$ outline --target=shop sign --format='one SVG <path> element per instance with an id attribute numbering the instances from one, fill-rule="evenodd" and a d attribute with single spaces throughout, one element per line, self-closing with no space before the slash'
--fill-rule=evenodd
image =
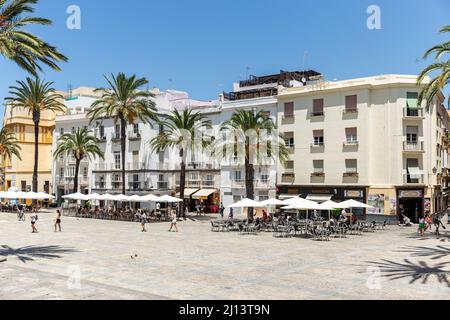
<path id="1" fill-rule="evenodd" d="M 363 198 L 364 196 L 363 191 L 359 190 L 345 190 L 344 192 L 344 196 L 347 198 Z"/>
<path id="2" fill-rule="evenodd" d="M 422 198 L 423 196 L 423 192 L 420 190 L 402 190 L 404 191 L 400 191 L 399 196 L 401 198 Z"/>

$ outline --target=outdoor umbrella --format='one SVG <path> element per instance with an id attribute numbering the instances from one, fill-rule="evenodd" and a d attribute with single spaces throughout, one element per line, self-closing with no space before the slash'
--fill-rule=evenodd
<path id="1" fill-rule="evenodd" d="M 247 198 L 240 201 L 228 206 L 228 208 L 251 208 L 249 207 L 256 208 L 260 208 L 265 206 L 259 202 Z"/>
<path id="2" fill-rule="evenodd" d="M 39 192 L 38 195 L 39 196 L 41 200 L 54 199 L 55 199 L 55 197 L 46 193 L 42 192 Z"/>
<path id="3" fill-rule="evenodd" d="M 285 205 L 285 202 L 281 200 L 277 199 L 267 199 L 269 200 L 262 201 L 260 204 L 264 206 L 280 206 Z"/>
<path id="4" fill-rule="evenodd" d="M 289 210 L 290 209 L 302 210 L 306 210 L 307 215 L 306 216 L 306 226 L 308 226 L 309 218 L 309 210 L 324 210 L 322 206 L 315 202 L 299 198 L 300 199 L 305 200 L 303 201 L 300 200 L 295 203 L 281 209 Z M 308 236 L 307 228 L 305 234 L 307 238 Z"/>
<path id="5" fill-rule="evenodd" d="M 158 198 L 158 201 L 163 202 L 170 203 L 174 203 L 183 202 L 183 200 L 178 198 L 166 195 L 163 196 Z"/>
<path id="6" fill-rule="evenodd" d="M 128 202 L 130 201 L 130 197 L 129 197 L 125 195 L 122 194 L 114 196 L 114 201 L 121 202 Z"/>
<path id="7" fill-rule="evenodd" d="M 68 195 L 62 197 L 63 199 L 74 200 L 79 200 L 84 201 L 89 200 L 87 195 L 79 193 L 77 193 Z"/>
<path id="8" fill-rule="evenodd" d="M 160 200 L 160 198 L 152 194 L 148 194 L 150 195 L 143 196 L 141 197 L 141 201 L 144 202 L 159 202 Z"/>
<path id="9" fill-rule="evenodd" d="M 133 195 L 129 197 L 129 201 L 132 202 L 138 203 L 143 202 L 143 197 L 137 195 Z"/>
<path id="10" fill-rule="evenodd" d="M 329 214 L 329 219 L 327 220 L 331 220 L 331 210 L 339 208 L 339 204 L 330 200 L 319 205 L 322 207 L 322 210 L 327 210 Z"/>
<path id="11" fill-rule="evenodd" d="M 353 215 L 353 208 L 373 208 L 373 207 L 364 203 L 351 199 L 352 200 L 348 200 L 341 203 L 341 205 L 346 205 L 349 209 L 350 207 L 351 212 L 350 213 L 352 217 Z"/>

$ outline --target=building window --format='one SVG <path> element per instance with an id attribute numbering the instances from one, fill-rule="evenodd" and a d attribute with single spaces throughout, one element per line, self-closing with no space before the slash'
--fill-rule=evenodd
<path id="1" fill-rule="evenodd" d="M 324 144 L 324 131 L 322 130 L 314 130 L 313 133 L 314 140 L 313 141 L 314 146 L 323 146 Z"/>
<path id="2" fill-rule="evenodd" d="M 120 139 L 120 125 L 116 124 L 118 125 L 115 125 L 115 139 Z"/>
<path id="3" fill-rule="evenodd" d="M 99 128 L 100 137 L 102 140 L 105 136 L 105 129 L 103 125 Z"/>
<path id="4" fill-rule="evenodd" d="M 264 201 L 269 200 L 269 191 L 260 191 L 259 194 L 259 199 L 257 199 L 261 202 Z"/>
<path id="5" fill-rule="evenodd" d="M 418 93 L 416 92 L 407 92 L 407 108 L 410 109 L 418 109 Z"/>
<path id="6" fill-rule="evenodd" d="M 199 179 L 199 173 L 197 172 L 190 172 L 189 175 L 189 180 L 192 181 L 198 181 Z"/>
<path id="7" fill-rule="evenodd" d="M 289 102 L 284 104 L 284 116 L 285 118 L 294 117 L 294 104 L 293 102 Z"/>
<path id="8" fill-rule="evenodd" d="M 140 134 L 139 133 L 139 124 L 137 123 L 135 124 L 133 124 L 133 133 L 136 135 Z"/>
<path id="9" fill-rule="evenodd" d="M 313 110 L 312 115 L 315 116 L 320 116 L 324 115 L 324 99 L 317 99 L 313 100 Z"/>
<path id="10" fill-rule="evenodd" d="M 418 139 L 418 127 L 416 126 L 407 126 L 407 144 L 410 145 L 417 145 Z"/>
<path id="11" fill-rule="evenodd" d="M 63 178 L 64 178 L 65 174 L 65 168 L 60 168 L 60 177 Z"/>
<path id="12" fill-rule="evenodd" d="M 72 127 L 71 132 L 73 134 L 77 133 L 76 132 L 75 127 Z"/>
<path id="13" fill-rule="evenodd" d="M 358 172 L 357 165 L 357 159 L 347 159 L 346 161 L 345 159 L 346 169 L 346 173 L 356 173 Z"/>
<path id="14" fill-rule="evenodd" d="M 420 183 L 422 179 L 422 174 L 419 165 L 419 160 L 416 158 L 410 158 L 409 160 L 408 158 L 406 162 L 407 166 L 407 183 Z"/>
<path id="15" fill-rule="evenodd" d="M 65 131 L 64 128 L 60 128 L 60 135 L 64 135 Z"/>
<path id="16" fill-rule="evenodd" d="M 237 181 L 242 181 L 242 172 L 240 171 L 234 171 L 234 180 Z"/>
<path id="17" fill-rule="evenodd" d="M 85 167 L 83 169 L 83 178 L 87 178 L 88 176 L 88 169 L 89 168 Z"/>
<path id="18" fill-rule="evenodd" d="M 294 170 L 294 161 L 292 160 L 288 160 L 290 161 L 286 161 L 285 165 L 285 169 L 288 170 Z"/>
<path id="19" fill-rule="evenodd" d="M 324 160 L 313 160 L 313 172 L 316 174 L 320 174 L 324 173 Z"/>
<path id="20" fill-rule="evenodd" d="M 348 113 L 353 113 L 357 112 L 357 95 L 353 95 L 349 96 L 346 96 L 345 99 L 345 112 Z"/>
<path id="21" fill-rule="evenodd" d="M 283 135 L 285 136 L 285 141 L 286 147 L 291 148 L 293 148 L 295 146 L 294 133 L 295 132 L 287 132 Z"/>
<path id="22" fill-rule="evenodd" d="M 67 177 L 71 178 L 75 177 L 75 167 L 68 167 L 67 170 Z"/>
<path id="23" fill-rule="evenodd" d="M 356 127 L 354 128 L 346 128 L 346 143 L 349 144 L 357 144 L 358 142 L 357 132 L 357 128 Z"/>
<path id="24" fill-rule="evenodd" d="M 119 152 L 114 152 L 114 165 L 116 170 L 120 170 L 121 168 L 121 153 Z"/>

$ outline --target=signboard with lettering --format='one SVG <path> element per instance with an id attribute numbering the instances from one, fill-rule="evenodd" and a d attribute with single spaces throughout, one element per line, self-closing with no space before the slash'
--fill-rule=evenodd
<path id="1" fill-rule="evenodd" d="M 422 198 L 423 196 L 423 192 L 420 190 L 402 190 L 401 192 L 400 190 L 399 197 L 402 198 Z"/>
<path id="2" fill-rule="evenodd" d="M 348 198 L 363 198 L 364 196 L 364 195 L 362 190 L 345 190 L 344 193 L 345 197 Z"/>

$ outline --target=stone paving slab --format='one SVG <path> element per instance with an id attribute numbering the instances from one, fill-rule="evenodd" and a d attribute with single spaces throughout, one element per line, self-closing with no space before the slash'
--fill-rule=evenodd
<path id="1" fill-rule="evenodd" d="M 167 233 L 168 223 L 148 224 L 148 233 L 141 233 L 137 223 L 63 218 L 63 233 L 53 233 L 54 212 L 41 213 L 38 228 L 41 233 L 31 234 L 28 220 L 24 223 L 16 222 L 16 215 L 0 214 L 0 259 L 7 258 L 6 262 L 0 263 L 0 299 L 263 299 L 450 299 L 450 235 L 447 230 L 439 239 L 430 233 L 424 238 L 418 237 L 414 228 L 391 227 L 387 230 L 323 242 L 297 238 L 279 239 L 266 232 L 256 236 L 233 233 L 211 233 L 209 220 L 188 221 L 179 223 L 180 233 Z"/>

